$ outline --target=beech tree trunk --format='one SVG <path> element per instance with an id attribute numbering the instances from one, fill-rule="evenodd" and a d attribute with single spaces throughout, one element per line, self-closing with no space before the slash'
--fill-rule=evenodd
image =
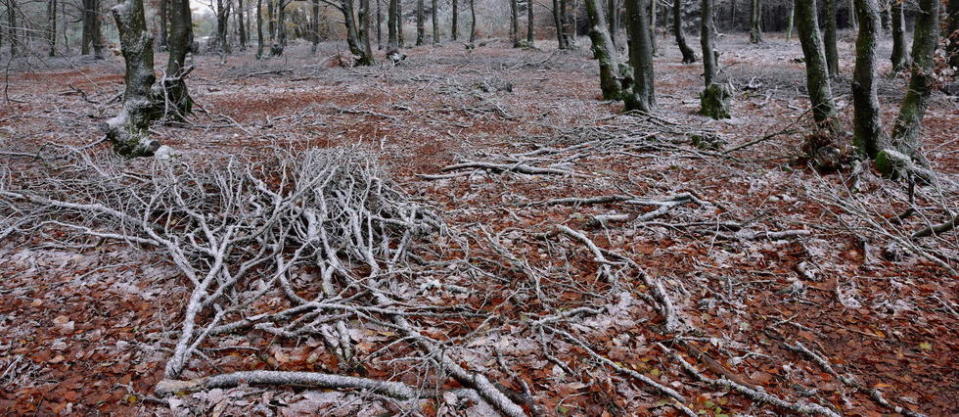
<path id="1" fill-rule="evenodd" d="M 790 2 L 790 13 L 787 21 L 786 40 L 787 42 L 792 40 L 791 39 L 794 27 L 795 9 L 795 1 Z"/>
<path id="2" fill-rule="evenodd" d="M 657 21 L 658 10 L 657 3 L 658 0 L 652 0 L 649 2 L 650 30 L 650 39 L 653 51 L 654 56 L 658 55 L 657 48 L 657 41 L 656 37 Z"/>
<path id="3" fill-rule="evenodd" d="M 396 14 L 398 19 L 394 22 L 397 26 L 398 47 L 405 47 L 405 36 L 403 28 L 404 19 L 403 10 L 402 6 L 403 6 L 402 0 L 397 0 L 396 6 L 397 10 Z"/>
<path id="4" fill-rule="evenodd" d="M 716 83 L 717 66 L 716 57 L 712 42 L 713 28 L 712 0 L 702 0 L 701 9 L 700 37 L 702 50 L 705 82 L 705 90 L 700 94 L 701 103 L 700 114 L 716 119 L 724 119 L 730 117 L 729 105 L 728 101 L 732 94 L 727 86 Z"/>
<path id="5" fill-rule="evenodd" d="M 360 54 L 358 54 L 357 65 L 369 66 L 374 64 L 375 60 L 373 55 L 371 41 L 372 10 L 370 4 L 370 0 L 359 0 L 358 27 L 358 38 Z"/>
<path id="6" fill-rule="evenodd" d="M 228 27 L 229 11 L 228 4 L 229 0 L 225 4 L 223 0 L 217 0 L 216 5 L 217 5 L 216 12 L 216 42 L 219 50 L 225 53 L 230 53 L 230 50 L 228 34 Z"/>
<path id="7" fill-rule="evenodd" d="M 646 13 L 649 0 L 626 0 L 626 21 L 629 38 L 629 61 L 634 73 L 633 88 L 633 94 L 625 94 L 625 106 L 627 110 L 638 110 L 644 112 L 651 112 L 655 106 L 653 56 L 652 43 L 650 39 L 649 18 Z"/>
<path id="8" fill-rule="evenodd" d="M 432 0 L 431 16 L 432 26 L 432 42 L 434 45 L 440 43 L 440 35 L 438 17 L 438 0 Z"/>
<path id="9" fill-rule="evenodd" d="M 159 40 L 158 45 L 161 51 L 166 50 L 167 46 L 167 30 L 169 18 L 168 14 L 169 8 L 169 0 L 160 0 L 159 9 L 159 34 L 160 36 Z"/>
<path id="10" fill-rule="evenodd" d="M 948 18 L 947 33 L 948 38 L 947 47 L 947 55 L 951 66 L 957 71 L 959 71 L 959 0 L 949 0 L 947 7 Z"/>
<path id="11" fill-rule="evenodd" d="M 257 51 L 256 56 L 259 60 L 262 56 L 264 48 L 264 38 L 262 28 L 262 0 L 257 0 L 256 20 L 257 38 Z"/>
<path id="12" fill-rule="evenodd" d="M 884 136 L 880 114 L 880 106 L 877 95 L 876 76 L 876 68 L 878 60 L 876 51 L 878 42 L 877 26 L 879 22 L 879 6 L 876 0 L 856 0 L 856 12 L 860 23 L 856 43 L 856 59 L 852 87 L 854 111 L 854 142 L 860 154 L 873 159 L 880 150 L 887 146 L 887 140 Z"/>
<path id="13" fill-rule="evenodd" d="M 475 4 L 475 0 L 469 0 L 469 3 L 471 19 L 470 34 L 469 41 L 471 44 L 475 42 L 476 34 L 476 21 Z"/>
<path id="14" fill-rule="evenodd" d="M 47 5 L 47 21 L 48 27 L 47 31 L 48 53 L 49 57 L 56 57 L 57 31 L 57 0 L 48 0 Z"/>
<path id="15" fill-rule="evenodd" d="M 100 0 L 82 0 L 83 7 L 82 16 L 83 25 L 82 26 L 82 41 L 81 50 L 83 55 L 89 55 L 91 48 L 95 59 L 103 59 L 102 48 L 102 35 L 101 24 L 99 18 Z M 16 27 L 11 24 L 11 28 Z M 16 34 L 11 32 L 12 36 Z M 17 42 L 10 42 L 14 44 Z"/>
<path id="16" fill-rule="evenodd" d="M 678 46 L 682 54 L 684 64 L 687 64 L 696 62 L 697 58 L 694 51 L 687 44 L 682 26 L 682 0 L 674 0 L 672 9 L 673 13 L 673 31 Z"/>
<path id="17" fill-rule="evenodd" d="M 762 42 L 761 16 L 761 0 L 752 0 L 751 4 L 750 25 L 750 43 L 758 43 Z"/>
<path id="18" fill-rule="evenodd" d="M 244 4 L 243 0 L 238 0 L 238 5 L 236 10 L 237 14 L 238 23 L 239 45 L 241 50 L 245 50 L 247 45 L 247 39 L 246 20 L 244 10 Z"/>
<path id="19" fill-rule="evenodd" d="M 902 3 L 898 0 L 892 0 L 892 30 L 893 44 L 892 53 L 890 57 L 894 73 L 905 70 L 908 65 L 909 59 L 909 55 L 905 39 L 905 30 L 904 13 Z"/>
<path id="20" fill-rule="evenodd" d="M 170 23 L 168 42 L 168 48 L 169 52 L 166 70 L 166 76 L 161 82 L 170 106 L 164 106 L 167 117 L 177 120 L 181 120 L 187 115 L 191 113 L 193 101 L 189 94 L 184 78 L 190 70 L 186 65 L 186 58 L 191 49 L 193 34 L 192 14 L 190 8 L 190 0 L 168 0 Z"/>
<path id="21" fill-rule="evenodd" d="M 319 27 L 320 5 L 319 0 L 311 0 L 311 16 L 312 20 L 311 25 L 311 40 L 312 44 L 311 49 L 311 55 L 315 54 L 317 51 L 320 36 L 319 35 Z"/>
<path id="22" fill-rule="evenodd" d="M 389 0 L 388 7 L 387 21 L 388 33 L 387 49 L 391 51 L 399 49 L 397 16 L 398 8 L 397 4 L 399 0 Z M 455 22 L 455 15 L 454 20 Z"/>
<path id="23" fill-rule="evenodd" d="M 528 44 L 532 47 L 534 43 L 534 27 L 535 19 L 532 0 L 527 0 L 527 40 Z"/>
<path id="24" fill-rule="evenodd" d="M 599 64 L 600 74 L 600 86 L 604 100 L 617 100 L 623 98 L 623 87 L 622 82 L 623 78 L 620 73 L 621 66 L 617 52 L 613 44 L 606 25 L 606 20 L 598 3 L 599 0 L 584 0 L 586 10 L 590 25 L 590 37 L 594 55 Z"/>
<path id="25" fill-rule="evenodd" d="M 606 10 L 610 35 L 612 41 L 615 46 L 617 43 L 617 34 L 619 30 L 620 26 L 619 21 L 619 12 L 618 4 L 617 0 L 608 0 Z"/>
<path id="26" fill-rule="evenodd" d="M 125 0 L 111 9 L 118 30 L 121 49 L 126 68 L 125 77 L 124 105 L 119 114 L 106 122 L 107 137 L 113 143 L 115 151 L 122 155 L 129 157 L 152 155 L 159 146 L 158 142 L 148 139 L 148 129 L 151 123 L 161 117 L 163 112 L 162 101 L 157 101 L 157 95 L 153 88 L 155 81 L 153 43 L 153 39 L 146 27 L 142 0 Z"/>
<path id="27" fill-rule="evenodd" d="M 940 29 L 939 24 L 939 0 L 919 0 L 913 39 L 911 77 L 908 90 L 902 102 L 899 114 L 894 127 L 892 137 L 892 147 L 916 161 L 925 164 L 925 160 L 920 153 L 919 135 L 921 131 L 922 122 L 935 81 L 934 65 L 935 51 L 938 45 Z"/>
<path id="28" fill-rule="evenodd" d="M 454 42 L 458 40 L 458 17 L 459 13 L 458 4 L 458 0 L 452 0 L 452 8 L 451 37 Z"/>
<path id="29" fill-rule="evenodd" d="M 561 15 L 562 11 L 561 7 L 560 0 L 552 0 L 553 10 L 553 17 L 557 40 L 559 49 L 566 49 L 567 47 L 565 40 L 566 38 L 563 29 L 563 19 Z"/>
<path id="30" fill-rule="evenodd" d="M 378 49 L 383 49 L 382 38 L 382 17 L 381 8 L 382 0 L 376 0 L 376 23 L 377 41 Z"/>
<path id="31" fill-rule="evenodd" d="M 836 77 L 839 73 L 839 66 L 837 46 L 837 39 L 836 0 L 825 0 L 825 12 L 824 16 L 826 20 L 824 27 L 825 54 L 826 58 L 828 72 L 831 77 Z"/>
<path id="32" fill-rule="evenodd" d="M 425 24 L 424 5 L 423 0 L 417 0 L 416 8 L 416 21 L 417 31 L 416 46 L 420 46 L 424 44 L 425 40 Z"/>
<path id="33" fill-rule="evenodd" d="M 814 120 L 820 128 L 825 128 L 832 132 L 835 128 L 834 123 L 835 108 L 831 92 L 830 81 L 822 39 L 820 35 L 815 0 L 796 0 L 796 15 L 798 32 L 805 60 L 807 80 L 807 87 L 810 98 Z"/>
<path id="34" fill-rule="evenodd" d="M 520 45 L 518 30 L 518 7 L 517 0 L 510 0 L 510 31 L 511 41 L 514 47 L 519 47 Z"/>

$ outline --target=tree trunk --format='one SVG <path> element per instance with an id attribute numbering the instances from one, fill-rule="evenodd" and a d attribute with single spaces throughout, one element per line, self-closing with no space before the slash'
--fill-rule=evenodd
<path id="1" fill-rule="evenodd" d="M 376 23 L 377 41 L 378 49 L 383 49 L 382 38 L 382 17 L 381 8 L 382 0 L 376 0 Z"/>
<path id="2" fill-rule="evenodd" d="M 343 16 L 347 34 L 347 43 L 351 53 L 355 56 L 362 57 L 364 52 L 361 46 L 357 32 L 358 31 L 354 13 L 353 0 L 340 0 L 340 10 Z"/>
<path id="3" fill-rule="evenodd" d="M 629 38 L 629 62 L 634 71 L 633 94 L 626 94 L 625 101 L 626 110 L 638 110 L 644 112 L 651 112 L 655 105 L 653 58 L 652 44 L 650 39 L 649 18 L 646 14 L 647 7 L 649 0 L 626 0 L 626 21 Z"/>
<path id="4" fill-rule="evenodd" d="M 716 56 L 712 41 L 713 30 L 711 26 L 713 23 L 712 0 L 702 0 L 700 30 L 705 82 L 705 90 L 700 94 L 701 103 L 700 114 L 716 119 L 730 118 L 729 99 L 732 94 L 727 86 L 716 82 L 717 67 Z"/>
<path id="5" fill-rule="evenodd" d="M 790 13 L 787 21 L 786 40 L 787 42 L 792 40 L 791 39 L 794 27 L 795 7 L 795 1 L 793 0 L 790 4 Z"/>
<path id="6" fill-rule="evenodd" d="M 758 43 L 762 42 L 761 15 L 761 0 L 752 0 L 751 4 L 750 25 L 751 23 L 750 36 L 750 43 Z"/>
<path id="7" fill-rule="evenodd" d="M 9 48 L 11 56 L 17 56 L 19 52 L 19 41 L 17 31 L 17 22 L 16 18 L 17 10 L 17 5 L 15 0 L 6 0 L 7 9 L 6 11 L 8 22 L 8 38 Z"/>
<path id="8" fill-rule="evenodd" d="M 158 45 L 161 51 L 166 50 L 168 41 L 167 40 L 167 30 L 169 18 L 168 16 L 169 4 L 168 4 L 170 0 L 160 0 L 159 9 L 159 40 Z"/>
<path id="9" fill-rule="evenodd" d="M 257 38 L 257 51 L 256 56 L 258 59 L 262 57 L 264 48 L 264 38 L 262 28 L 262 0 L 257 0 L 256 20 Z"/>
<path id="10" fill-rule="evenodd" d="M 362 52 L 357 61 L 357 65 L 362 65 L 366 66 L 373 65 L 375 61 L 372 50 L 371 41 L 371 32 L 372 18 L 371 13 L 370 0 L 359 0 L 359 32 L 359 48 Z"/>
<path id="11" fill-rule="evenodd" d="M 49 57 L 56 57 L 57 31 L 57 0 L 48 0 L 47 5 L 47 12 L 48 28 L 47 39 L 49 48 L 48 53 Z"/>
<path id="12" fill-rule="evenodd" d="M 319 0 L 311 0 L 311 15 L 312 19 L 311 30 L 312 34 L 311 39 L 312 43 L 311 50 L 311 55 L 316 54 L 318 48 L 319 38 L 319 27 L 320 5 Z"/>
<path id="13" fill-rule="evenodd" d="M 618 17 L 619 17 L 618 9 L 617 0 L 608 0 L 607 5 L 606 14 L 607 12 L 608 25 L 611 39 L 614 45 L 618 44 L 617 43 L 617 34 L 620 26 Z"/>
<path id="14" fill-rule="evenodd" d="M 470 33 L 469 42 L 471 44 L 475 42 L 476 34 L 476 21 L 475 4 L 475 0 L 469 0 L 470 11 L 471 19 Z"/>
<path id="15" fill-rule="evenodd" d="M 432 28 L 432 42 L 434 45 L 440 43 L 440 34 L 438 18 L 438 0 L 432 0 L 431 14 Z"/>
<path id="16" fill-rule="evenodd" d="M 935 80 L 934 65 L 935 51 L 937 47 L 939 38 L 939 0 L 919 0 L 913 39 L 911 77 L 908 90 L 902 102 L 899 114 L 894 127 L 892 137 L 892 145 L 900 152 L 923 164 L 926 162 L 920 153 L 919 136 L 924 115 Z"/>
<path id="17" fill-rule="evenodd" d="M 125 0 L 111 9 L 118 30 L 122 54 L 126 65 L 125 80 L 124 105 L 119 115 L 107 121 L 107 136 L 119 154 L 130 157 L 152 155 L 160 144 L 148 138 L 148 129 L 151 123 L 162 116 L 162 101 L 158 101 L 153 88 L 155 82 L 153 44 L 153 39 L 146 27 L 142 0 Z"/>
<path id="18" fill-rule="evenodd" d="M 517 0 L 510 0 L 510 31 L 511 41 L 514 47 L 519 47 L 520 45 L 518 30 L 518 7 Z"/>
<path id="19" fill-rule="evenodd" d="M 451 37 L 454 42 L 458 40 L 458 17 L 459 13 L 458 4 L 458 0 L 452 0 L 452 8 Z"/>
<path id="20" fill-rule="evenodd" d="M 852 88 L 854 111 L 854 143 L 861 154 L 873 159 L 879 151 L 886 147 L 887 140 L 884 136 L 880 114 L 880 106 L 877 95 L 876 76 L 878 34 L 877 29 L 879 10 L 877 0 L 856 0 L 856 12 L 860 22 L 856 44 L 856 58 Z"/>
<path id="21" fill-rule="evenodd" d="M 161 81 L 167 99 L 171 105 L 165 108 L 168 117 L 181 121 L 186 115 L 191 113 L 193 101 L 189 94 L 184 78 L 190 70 L 186 65 L 186 57 L 191 49 L 192 37 L 192 16 L 190 8 L 190 0 L 168 0 L 168 6 L 170 13 L 170 28 L 168 42 L 169 53 L 166 71 L 166 77 Z"/>
<path id="22" fill-rule="evenodd" d="M 99 0 L 82 0 L 82 30 L 81 51 L 82 55 L 89 55 L 91 51 L 91 47 L 95 59 L 102 59 L 102 37 L 101 28 L 99 20 L 99 11 L 100 5 Z"/>
<path id="23" fill-rule="evenodd" d="M 530 47 L 534 46 L 534 28 L 535 18 L 532 0 L 527 0 L 527 42 Z"/>
<path id="24" fill-rule="evenodd" d="M 564 42 L 565 38 L 563 31 L 563 28 L 561 14 L 560 0 L 552 0 L 553 10 L 553 16 L 554 24 L 556 31 L 556 35 L 559 49 L 566 49 L 566 46 Z"/>
<path id="25" fill-rule="evenodd" d="M 402 0 L 398 0 L 396 3 L 397 13 L 396 11 L 397 19 L 395 22 L 397 26 L 397 33 L 398 43 L 399 47 L 405 47 L 405 38 L 403 25 L 404 21 L 402 5 Z"/>
<path id="26" fill-rule="evenodd" d="M 658 55 L 657 54 L 657 40 L 656 38 L 658 7 L 657 8 L 658 0 L 652 0 L 649 2 L 650 22 L 650 39 L 654 56 Z"/>
<path id="27" fill-rule="evenodd" d="M 834 122 L 835 109 L 832 96 L 824 49 L 819 30 L 817 15 L 817 9 L 815 0 L 796 0 L 796 15 L 798 32 L 805 60 L 807 80 L 807 87 L 810 98 L 814 120 L 820 128 L 825 128 L 831 132 L 835 129 Z"/>
<path id="28" fill-rule="evenodd" d="M 222 52 L 226 53 L 230 53 L 228 34 L 228 4 L 225 4 L 223 0 L 217 0 L 216 5 L 217 5 L 216 12 L 216 41 L 218 49 Z"/>
<path id="29" fill-rule="evenodd" d="M 604 17 L 597 0 L 584 0 L 590 25 L 590 37 L 594 55 L 599 64 L 600 74 L 600 86 L 604 100 L 616 100 L 623 98 L 623 87 L 620 72 L 621 65 L 619 61 L 618 53 L 612 43 L 605 21 Z"/>
<path id="30" fill-rule="evenodd" d="M 246 18 L 245 20 L 244 5 L 243 0 L 238 0 L 237 15 L 238 21 L 239 41 L 239 45 L 241 50 L 245 50 L 247 43 Z"/>
<path id="31" fill-rule="evenodd" d="M 682 26 L 682 0 L 674 0 L 673 5 L 673 31 L 678 46 L 682 54 L 684 64 L 687 64 L 696 62 L 697 58 L 694 51 L 687 44 Z"/>
<path id="32" fill-rule="evenodd" d="M 947 7 L 948 19 L 947 34 L 948 38 L 947 47 L 947 55 L 951 66 L 957 71 L 959 71 L 959 0 L 949 0 Z"/>
<path id="33" fill-rule="evenodd" d="M 388 38 L 387 47 L 388 51 L 393 51 L 399 49 L 398 40 L 398 35 L 397 30 L 399 25 L 397 23 L 397 4 L 399 0 L 389 0 L 388 7 L 387 21 L 388 33 Z"/>
<path id="34" fill-rule="evenodd" d="M 905 40 L 905 30 L 904 13 L 902 3 L 898 0 L 890 0 L 893 2 L 892 7 L 892 30 L 893 44 L 892 53 L 890 57 L 892 64 L 893 72 L 899 72 L 905 70 L 910 59 Z"/>
<path id="35" fill-rule="evenodd" d="M 423 0 L 417 0 L 416 8 L 416 19 L 417 31 L 416 46 L 420 46 L 424 44 L 425 40 L 425 24 L 424 5 Z"/>
<path id="36" fill-rule="evenodd" d="M 826 19 L 824 31 L 825 53 L 828 72 L 831 77 L 836 77 L 839 73 L 839 69 L 837 45 L 837 39 L 836 0 L 825 0 L 825 19 Z"/>

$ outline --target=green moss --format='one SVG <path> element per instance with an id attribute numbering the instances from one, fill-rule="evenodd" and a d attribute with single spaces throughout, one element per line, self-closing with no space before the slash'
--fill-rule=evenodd
<path id="1" fill-rule="evenodd" d="M 716 119 L 725 119 L 730 118 L 729 107 L 729 99 L 731 96 L 731 91 L 725 85 L 713 83 L 706 87 L 706 89 L 700 94 L 701 104 L 700 114 Z"/>

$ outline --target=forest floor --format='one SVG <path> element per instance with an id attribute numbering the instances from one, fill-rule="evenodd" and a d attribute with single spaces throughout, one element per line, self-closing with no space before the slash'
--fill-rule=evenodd
<path id="1" fill-rule="evenodd" d="M 799 43 L 771 35 L 764 44 L 752 45 L 743 36 L 725 36 L 718 42 L 723 75 L 735 85 L 731 120 L 714 121 L 698 115 L 701 65 L 682 65 L 672 41 L 660 37 L 656 67 L 656 115 L 622 114 L 622 104 L 600 101 L 596 65 L 586 50 L 512 49 L 501 41 L 467 50 L 460 44 L 411 48 L 403 64 L 340 68 L 335 57 L 345 46 L 328 42 L 312 57 L 308 45 L 291 46 L 281 58 L 257 61 L 250 52 L 233 56 L 197 55 L 188 83 L 200 111 L 183 123 L 154 125 L 153 136 L 183 154 L 255 154 L 276 147 L 300 150 L 358 144 L 376 154 L 397 186 L 441 218 L 450 236 L 427 238 L 419 256 L 467 261 L 414 270 L 398 278 L 408 303 L 461 314 L 408 314 L 408 318 L 467 370 L 485 375 L 532 415 L 583 416 L 681 415 L 684 408 L 705 416 L 789 414 L 805 404 L 818 404 L 843 416 L 897 415 L 959 416 L 959 231 L 915 240 L 910 234 L 959 210 L 959 100 L 936 93 L 926 115 L 923 143 L 941 183 L 916 187 L 916 214 L 900 222 L 892 220 L 909 206 L 906 184 L 880 178 L 868 167 L 853 178 L 851 166 L 823 174 L 807 166 L 801 149 L 810 126 Z M 85 248 L 62 244 L 78 240 L 15 228 L 16 211 L 6 204 L 0 213 L 0 277 L 0 415 L 495 415 L 489 404 L 443 395 L 410 403 L 360 391 L 240 385 L 159 398 L 152 393 L 161 379 L 190 294 L 189 283 L 163 253 L 105 240 Z M 357 359 L 346 367 L 319 335 L 304 334 L 291 338 L 254 330 L 208 342 L 183 375 L 189 378 L 242 370 L 318 371 L 453 389 L 459 384 L 435 372 L 435 361 L 416 359 L 394 329 L 360 316 L 346 318 Z M 9 74 L 0 119 L 0 147 L 9 152 L 50 152 L 51 144 L 82 146 L 100 139 L 99 124 L 117 112 L 123 77 L 120 57 L 68 68 L 67 61 Z M 851 126 L 852 39 L 841 41 L 842 75 L 834 87 L 845 127 Z M 880 93 L 886 128 L 890 129 L 906 84 L 901 77 L 882 77 Z M 0 155 L 5 185 L 12 190 L 22 172 L 46 169 L 37 159 Z M 648 299 L 659 285 L 672 304 L 678 328 Z M 496 163 L 497 170 L 453 165 L 465 162 Z M 647 381 L 675 390 L 683 401 L 665 395 Z M 849 138 L 841 138 L 835 146 L 845 153 Z"/>

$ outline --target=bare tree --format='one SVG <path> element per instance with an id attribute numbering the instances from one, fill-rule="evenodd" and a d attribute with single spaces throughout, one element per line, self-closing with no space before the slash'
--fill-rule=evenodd
<path id="1" fill-rule="evenodd" d="M 453 41 L 458 41 L 458 25 L 459 5 L 458 0 L 452 0 L 452 12 L 451 33 L 451 37 Z M 392 0 L 390 1 L 396 1 Z"/>
<path id="2" fill-rule="evenodd" d="M 534 35 L 534 25 L 535 21 L 534 17 L 533 0 L 527 0 L 527 42 L 531 48 L 535 42 Z"/>
<path id="3" fill-rule="evenodd" d="M 256 20 L 257 38 L 257 51 L 256 56 L 258 59 L 262 57 L 265 45 L 263 33 L 262 28 L 262 0 L 257 0 Z"/>
<path id="4" fill-rule="evenodd" d="M 836 77 L 839 73 L 839 66 L 837 44 L 836 0 L 824 0 L 825 11 L 824 12 L 824 17 L 826 20 L 824 27 L 824 33 L 825 53 L 828 72 L 831 77 Z"/>
<path id="5" fill-rule="evenodd" d="M 192 69 L 186 65 L 186 58 L 191 49 L 193 34 L 192 14 L 190 8 L 190 0 L 168 0 L 168 5 L 170 12 L 170 27 L 168 43 L 169 55 L 166 70 L 166 75 L 162 81 L 162 86 L 164 94 L 165 114 L 175 120 L 181 120 L 188 114 L 192 112 L 193 101 L 189 94 L 184 78 Z"/>
<path id="6" fill-rule="evenodd" d="M 877 95 L 876 78 L 878 32 L 877 27 L 879 19 L 879 8 L 877 0 L 856 0 L 856 12 L 860 23 L 856 43 L 856 60 L 852 85 L 854 112 L 854 142 L 859 152 L 864 156 L 874 158 L 879 151 L 887 146 L 887 140 L 884 136 L 880 113 L 880 106 Z"/>
<path id="7" fill-rule="evenodd" d="M 48 56 L 52 57 L 56 56 L 57 34 L 57 0 L 47 0 L 47 40 L 49 49 Z"/>
<path id="8" fill-rule="evenodd" d="M 399 47 L 398 31 L 400 27 L 398 23 L 398 4 L 399 0 L 389 0 L 388 7 L 387 21 L 388 33 L 387 49 L 390 51 L 397 50 Z"/>
<path id="9" fill-rule="evenodd" d="M 438 18 L 438 0 L 432 0 L 431 9 L 432 33 L 432 40 L 433 44 L 438 44 L 440 41 L 440 34 Z"/>
<path id="10" fill-rule="evenodd" d="M 650 113 L 655 105 L 653 58 L 652 41 L 650 40 L 649 19 L 646 13 L 649 0 L 626 0 L 626 20 L 629 39 L 629 62 L 634 72 L 633 89 L 633 94 L 626 94 L 624 98 L 626 110 L 637 110 Z"/>
<path id="11" fill-rule="evenodd" d="M 833 101 L 826 59 L 822 40 L 819 30 L 817 15 L 817 9 L 815 0 L 796 0 L 796 16 L 798 33 L 804 55 L 807 79 L 807 86 L 812 107 L 813 116 L 819 128 L 828 128 L 831 132 L 835 128 L 834 124 L 835 108 Z"/>
<path id="12" fill-rule="evenodd" d="M 696 62 L 697 58 L 695 53 L 687 44 L 682 26 L 682 0 L 674 0 L 672 9 L 673 15 L 673 31 L 678 46 L 682 54 L 683 59 L 683 63 L 687 64 Z"/>
<path id="13" fill-rule="evenodd" d="M 224 53 L 230 53 L 230 49 L 228 31 L 230 4 L 231 6 L 231 0 L 216 0 L 215 16 L 216 20 L 216 46 L 218 50 Z"/>
<path id="14" fill-rule="evenodd" d="M 584 0 L 590 25 L 590 37 L 594 54 L 599 64 L 600 74 L 600 85 L 604 100 L 618 100 L 623 98 L 624 90 L 629 90 L 628 75 L 624 76 L 623 72 L 628 72 L 619 59 L 619 55 L 613 44 L 606 25 L 606 20 L 599 5 L 599 0 Z"/>
<path id="15" fill-rule="evenodd" d="M 470 13 L 471 19 L 470 32 L 469 43 L 472 44 L 475 42 L 476 36 L 476 17 L 475 4 L 475 0 L 469 0 Z"/>
<path id="16" fill-rule="evenodd" d="M 892 28 L 893 46 L 892 53 L 890 57 L 892 63 L 893 71 L 898 72 L 906 69 L 910 60 L 905 38 L 905 27 L 903 5 L 901 0 L 892 0 L 891 12 L 892 16 Z"/>
<path id="17" fill-rule="evenodd" d="M 100 6 L 100 0 L 82 0 L 82 26 L 81 53 L 84 55 L 89 55 L 91 48 L 95 59 L 103 59 L 102 48 L 102 34 L 99 16 Z"/>
<path id="18" fill-rule="evenodd" d="M 372 50 L 371 39 L 372 10 L 370 4 L 370 0 L 359 0 L 359 11 L 358 16 L 359 20 L 358 24 L 359 28 L 358 33 L 359 48 L 361 52 L 358 56 L 357 65 L 365 65 L 363 66 L 373 65 L 375 62 Z"/>
<path id="19" fill-rule="evenodd" d="M 712 4 L 714 0 L 702 0 L 700 34 L 704 68 L 705 88 L 700 96 L 701 100 L 700 114 L 716 119 L 730 118 L 729 99 L 732 94 L 727 85 L 716 82 L 717 68 L 717 57 L 712 42 L 713 30 L 711 26 L 713 21 Z"/>
<path id="20" fill-rule="evenodd" d="M 939 0 L 919 0 L 913 39 L 911 77 L 906 95 L 902 102 L 899 114 L 892 132 L 892 145 L 895 149 L 913 159 L 925 164 L 924 158 L 920 153 L 919 135 L 921 131 L 922 122 L 935 81 L 934 65 L 935 51 L 938 45 L 939 37 Z"/>
<path id="21" fill-rule="evenodd" d="M 762 17 L 761 4 L 761 0 L 752 0 L 751 4 L 750 21 L 750 43 L 758 43 L 762 42 L 762 32 L 761 23 Z"/>
<path id="22" fill-rule="evenodd" d="M 519 47 L 520 45 L 518 30 L 518 7 L 517 0 L 509 0 L 510 8 L 510 33 L 511 41 L 514 47 Z"/>
<path id="23" fill-rule="evenodd" d="M 950 64 L 955 70 L 959 71 L 959 0 L 949 0 L 947 7 L 948 20 L 947 29 L 948 40 L 947 47 L 947 54 Z"/>
<path id="24" fill-rule="evenodd" d="M 420 46 L 424 44 L 425 40 L 425 24 L 424 5 L 423 0 L 417 0 L 416 7 L 416 23 L 417 31 L 416 46 Z"/>
<path id="25" fill-rule="evenodd" d="M 238 21 L 237 24 L 239 39 L 239 46 L 241 50 L 245 50 L 247 45 L 247 37 L 245 9 L 243 0 L 238 0 L 236 12 Z"/>

